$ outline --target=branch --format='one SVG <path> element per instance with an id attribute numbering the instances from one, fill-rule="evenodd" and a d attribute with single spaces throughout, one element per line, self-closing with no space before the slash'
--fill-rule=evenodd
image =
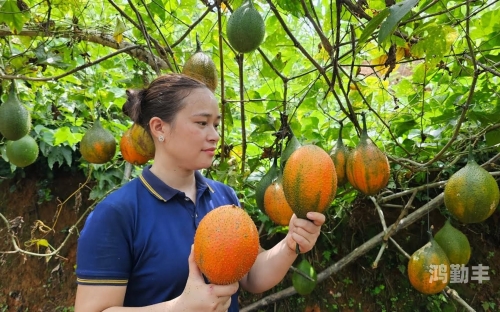
<path id="1" fill-rule="evenodd" d="M 49 37 L 66 38 L 76 40 L 81 40 L 98 44 L 118 50 L 133 46 L 136 47 L 125 53 L 147 64 L 154 69 L 156 64 L 158 64 L 159 68 L 165 70 L 169 68 L 166 62 L 155 55 L 153 55 L 147 51 L 141 46 L 137 46 L 129 42 L 122 42 L 118 43 L 111 35 L 96 31 L 89 31 L 73 30 L 69 29 L 61 31 L 61 30 L 47 30 L 39 24 L 28 27 L 25 27 L 17 34 L 12 33 L 8 27 L 0 25 L 0 37 L 15 36 L 38 37 Z"/>
<path id="2" fill-rule="evenodd" d="M 127 53 L 127 52 L 140 47 L 136 45 L 131 45 L 131 46 L 123 48 L 103 57 L 96 60 L 79 66 L 69 71 L 59 75 L 50 77 L 32 77 L 21 75 L 0 75 L 0 79 L 12 80 L 14 79 L 34 81 L 55 81 L 72 74 L 81 70 L 95 65 L 110 58 L 122 53 Z"/>
<path id="3" fill-rule="evenodd" d="M 318 274 L 317 279 L 318 283 L 323 281 L 333 274 L 338 272 L 346 266 L 380 244 L 383 240 L 385 233 L 382 231 L 365 243 L 353 250 L 352 252 Z M 399 224 L 393 224 L 387 228 L 391 232 L 394 227 L 394 234 L 417 221 L 428 213 L 441 205 L 444 200 L 444 193 L 442 193 L 400 221 Z M 246 312 L 253 311 L 272 303 L 290 296 L 296 293 L 295 288 L 292 286 L 268 296 L 241 309 L 240 312 Z"/>

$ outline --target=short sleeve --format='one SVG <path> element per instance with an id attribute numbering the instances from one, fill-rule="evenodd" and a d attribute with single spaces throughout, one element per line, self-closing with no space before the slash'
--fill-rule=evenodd
<path id="1" fill-rule="evenodd" d="M 124 207 L 117 207 L 112 204 L 108 197 L 96 206 L 95 210 L 90 213 L 87 219 L 78 239 L 77 250 L 77 263 L 76 272 L 78 284 L 97 285 L 126 285 L 128 281 L 131 269 L 133 256 L 132 247 L 132 235 L 133 221 L 132 214 Z"/>

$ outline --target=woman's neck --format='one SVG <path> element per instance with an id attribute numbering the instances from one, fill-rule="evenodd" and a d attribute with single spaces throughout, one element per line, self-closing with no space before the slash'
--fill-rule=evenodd
<path id="1" fill-rule="evenodd" d="M 187 170 L 179 168 L 171 168 L 164 166 L 153 163 L 152 167 L 150 169 L 151 172 L 161 180 L 168 185 L 173 188 L 183 192 L 194 201 L 196 193 L 196 182 L 194 172 L 193 170 Z"/>

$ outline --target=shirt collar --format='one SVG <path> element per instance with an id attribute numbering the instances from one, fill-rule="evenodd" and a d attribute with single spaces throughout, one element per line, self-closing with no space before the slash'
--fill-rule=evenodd
<path id="1" fill-rule="evenodd" d="M 151 194 L 160 200 L 166 202 L 180 192 L 179 190 L 173 188 L 166 184 L 150 171 L 151 165 L 149 165 L 143 168 L 142 174 L 138 177 L 142 183 L 148 190 Z M 208 189 L 211 193 L 215 192 L 206 181 L 205 179 L 199 171 L 195 171 L 195 176 L 197 192 L 200 194 Z"/>

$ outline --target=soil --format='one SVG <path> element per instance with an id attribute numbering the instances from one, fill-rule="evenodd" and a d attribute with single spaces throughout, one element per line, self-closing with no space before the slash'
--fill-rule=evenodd
<path id="1" fill-rule="evenodd" d="M 93 202 L 88 200 L 90 185 L 83 186 L 86 179 L 82 174 L 69 168 L 54 170 L 50 179 L 35 167 L 18 171 L 16 175 L 7 179 L 0 177 L 0 212 L 11 224 L 19 248 L 32 253 L 45 253 L 51 250 L 44 242 L 55 248 L 61 247 L 59 254 L 50 259 L 16 252 L 4 221 L 0 217 L 0 251 L 5 253 L 0 253 L 0 312 L 13 311 L 72 311 L 76 289 L 75 262 L 77 232 L 73 233 L 62 245 L 73 225 L 79 230 L 83 224 L 87 209 Z M 317 286 L 311 295 L 304 297 L 294 295 L 260 309 L 260 311 L 412 311 L 418 310 L 437 311 L 464 311 L 454 300 L 443 295 L 428 296 L 420 294 L 412 288 L 406 275 L 407 260 L 391 243 L 384 253 L 376 269 L 371 267 L 380 248 L 375 248 Z M 478 311 L 500 311 L 500 225 L 500 212 L 498 212 L 481 224 L 458 227 L 469 237 L 473 252 L 468 266 L 480 264 L 489 266 L 489 280 L 480 284 L 476 281 L 470 281 L 466 284 L 450 284 L 466 302 Z M 365 198 L 357 198 L 341 220 L 330 215 L 323 231 L 325 239 L 320 240 L 314 250 L 306 255 L 318 273 L 342 258 L 381 231 L 380 221 L 370 201 Z M 425 218 L 393 236 L 395 240 L 410 254 L 427 242 L 427 220 Z M 290 272 L 280 284 L 267 292 L 257 295 L 242 292 L 240 298 L 242 307 L 292 285 Z M 428 216 L 436 231 L 444 224 L 443 211 L 435 210 Z M 279 233 L 263 238 L 262 245 L 266 249 L 282 238 L 284 234 Z M 387 210 L 386 219 L 387 224 L 394 222 L 399 214 L 399 209 Z M 421 204 L 413 203 L 417 208 Z"/>

